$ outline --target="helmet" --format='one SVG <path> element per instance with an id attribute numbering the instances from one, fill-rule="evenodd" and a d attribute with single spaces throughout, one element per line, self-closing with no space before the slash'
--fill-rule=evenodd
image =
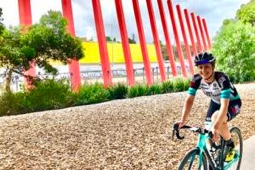
<path id="1" fill-rule="evenodd" d="M 195 55 L 194 62 L 196 66 L 203 64 L 211 63 L 214 64 L 216 59 L 211 53 L 203 52 L 201 53 L 199 53 L 196 57 Z"/>

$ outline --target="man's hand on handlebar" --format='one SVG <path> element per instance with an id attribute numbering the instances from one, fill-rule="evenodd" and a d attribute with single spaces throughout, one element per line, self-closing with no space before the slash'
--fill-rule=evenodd
<path id="1" fill-rule="evenodd" d="M 181 124 L 179 123 L 181 122 L 177 122 L 173 125 L 172 130 L 172 139 L 173 139 L 175 135 L 178 139 L 184 139 L 184 136 L 180 136 L 179 131 L 181 128 L 190 128 L 192 127 L 187 125 Z"/>

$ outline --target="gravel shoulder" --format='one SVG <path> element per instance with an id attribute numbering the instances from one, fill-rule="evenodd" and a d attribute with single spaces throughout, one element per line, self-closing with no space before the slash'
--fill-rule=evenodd
<path id="1" fill-rule="evenodd" d="M 80 170 L 89 169 L 148 169 L 176 169 L 176 166 L 184 154 L 196 144 L 197 136 L 189 133 L 185 133 L 186 138 L 182 141 L 171 139 L 171 126 L 175 121 L 180 119 L 180 115 L 186 94 L 185 92 L 139 97 L 138 98 L 112 101 L 99 104 L 76 107 L 64 109 L 32 113 L 23 115 L 4 117 L 0 117 L 0 169 L 12 169 L 23 170 L 34 169 L 38 170 L 43 169 L 76 169 Z M 241 129 L 244 140 L 255 134 L 255 83 L 235 85 L 238 90 L 243 102 L 242 113 L 229 124 L 237 126 Z M 189 123 L 195 125 L 203 125 L 204 117 L 210 100 L 199 91 L 195 101 Z"/>

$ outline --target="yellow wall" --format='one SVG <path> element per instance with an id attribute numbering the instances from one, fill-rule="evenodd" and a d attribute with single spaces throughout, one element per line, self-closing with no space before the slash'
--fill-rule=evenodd
<path id="1" fill-rule="evenodd" d="M 96 64 L 100 63 L 99 46 L 97 42 L 83 42 L 83 46 L 85 50 L 85 57 L 81 59 L 80 59 L 79 63 L 82 64 Z M 121 43 L 114 43 L 108 42 L 107 45 L 109 60 L 111 63 L 112 61 L 115 63 L 124 63 L 125 61 Z M 140 44 L 130 44 L 131 55 L 133 63 L 134 62 L 143 62 L 143 59 L 141 51 Z M 157 60 L 155 48 L 153 44 L 148 44 L 150 45 L 147 45 L 148 54 L 150 59 L 150 62 L 157 62 Z"/>

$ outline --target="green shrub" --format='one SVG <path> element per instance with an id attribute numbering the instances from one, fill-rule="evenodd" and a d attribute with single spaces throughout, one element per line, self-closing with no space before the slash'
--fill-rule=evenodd
<path id="1" fill-rule="evenodd" d="M 187 91 L 189 89 L 190 85 L 190 79 L 186 78 L 183 79 L 184 86 L 184 90 L 182 91 Z"/>
<path id="2" fill-rule="evenodd" d="M 137 86 L 134 86 L 130 87 L 130 88 L 128 92 L 128 95 L 126 95 L 130 98 L 133 98 L 139 96 L 137 95 L 138 93 Z"/>
<path id="3" fill-rule="evenodd" d="M 142 85 L 138 85 L 138 96 L 146 96 L 148 93 L 148 86 L 144 84 L 140 84 Z"/>
<path id="4" fill-rule="evenodd" d="M 86 85 L 82 86 L 77 93 L 73 93 L 70 89 L 68 81 L 64 80 L 48 80 L 40 81 L 36 82 L 35 86 L 36 87 L 28 91 L 17 93 L 3 93 L 0 97 L 0 116 L 7 115 L 22 114 L 30 112 L 46 110 L 53 109 L 58 109 L 77 105 L 81 105 L 97 103 L 103 102 L 108 100 L 121 99 L 128 97 L 131 98 L 148 95 L 158 94 L 172 92 L 177 92 L 187 90 L 189 86 L 189 80 L 182 78 L 177 78 L 170 81 L 166 81 L 161 84 L 154 84 L 149 87 L 145 84 L 138 84 L 134 86 L 130 87 L 120 83 L 112 86 L 106 89 L 102 84 L 98 83 Z"/>
<path id="5" fill-rule="evenodd" d="M 186 89 L 185 85 L 184 80 L 183 78 L 177 78 L 175 79 L 174 80 L 174 89 L 173 87 L 174 91 L 174 92 L 178 92 L 185 91 L 185 87 Z"/>
<path id="6" fill-rule="evenodd" d="M 90 104 L 103 102 L 108 100 L 109 96 L 109 92 L 104 88 L 103 84 L 98 83 L 94 83 L 96 84 L 90 85 L 90 84 L 82 86 L 79 91 L 75 96 L 75 104 L 73 105 L 79 105 Z"/>
<path id="7" fill-rule="evenodd" d="M 116 85 L 111 86 L 107 89 L 109 92 L 109 99 L 111 100 L 118 99 L 122 99 L 126 98 L 128 91 L 128 87 L 126 85 L 119 83 Z"/>
<path id="8" fill-rule="evenodd" d="M 27 108 L 23 105 L 26 100 L 25 97 L 26 96 L 22 93 L 16 93 L 6 92 L 2 94 L 0 98 L 0 116 L 9 115 L 13 115 L 26 113 L 27 112 Z"/>
<path id="9" fill-rule="evenodd" d="M 69 106 L 71 106 L 73 102 L 72 92 L 70 90 L 69 84 L 66 80 L 62 79 L 60 80 L 48 79 L 43 81 L 37 82 L 36 87 L 31 90 L 27 93 L 26 98 L 25 107 L 27 107 L 31 112 L 34 111 L 41 111 L 51 109 L 58 109 L 63 108 Z"/>
<path id="10" fill-rule="evenodd" d="M 180 77 L 175 79 L 174 80 L 174 84 L 173 82 L 174 86 L 174 92 L 179 92 L 188 90 L 188 89 L 190 85 L 190 80 L 188 78 L 184 78 Z"/>
<path id="11" fill-rule="evenodd" d="M 140 96 L 144 96 L 148 94 L 148 86 L 146 85 L 136 84 L 138 85 L 135 85 L 131 87 L 130 88 L 128 93 L 128 97 L 131 98 L 137 97 Z"/>
<path id="12" fill-rule="evenodd" d="M 173 92 L 174 86 L 174 85 L 173 81 L 167 80 L 169 81 L 166 81 L 162 83 L 162 88 L 161 86 L 162 90 L 162 93 L 168 93 Z"/>
<path id="13" fill-rule="evenodd" d="M 161 86 L 157 84 L 154 84 L 149 87 L 148 88 L 148 92 L 147 93 L 148 95 L 161 94 L 162 93 Z"/>

